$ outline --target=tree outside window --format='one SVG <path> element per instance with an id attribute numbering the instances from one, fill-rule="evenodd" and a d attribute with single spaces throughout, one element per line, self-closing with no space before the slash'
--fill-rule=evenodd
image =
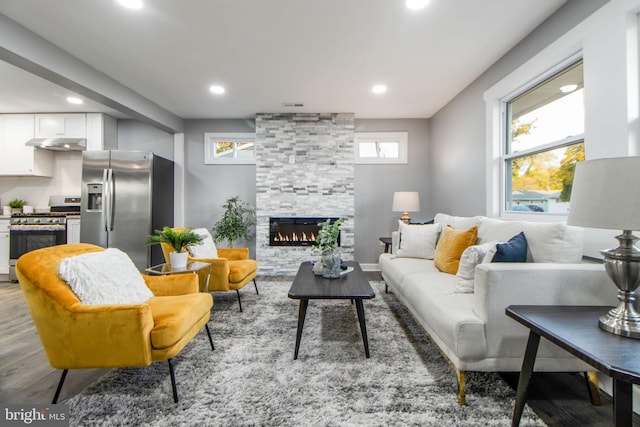
<path id="1" fill-rule="evenodd" d="M 506 102 L 507 122 L 507 135 L 503 159 L 505 167 L 505 211 L 544 212 L 558 214 L 567 214 L 576 163 L 584 160 L 584 95 L 582 61 L 575 63 L 523 93 Z"/>

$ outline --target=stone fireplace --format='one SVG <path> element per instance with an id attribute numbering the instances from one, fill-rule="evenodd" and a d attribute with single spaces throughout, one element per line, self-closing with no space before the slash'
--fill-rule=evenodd
<path id="1" fill-rule="evenodd" d="M 256 166 L 256 255 L 261 275 L 294 275 L 301 262 L 318 259 L 318 253 L 308 244 L 295 246 L 271 245 L 271 228 L 270 221 L 272 217 L 306 218 L 310 217 L 343 218 L 341 237 L 341 253 L 344 260 L 353 260 L 354 236 L 354 115 L 349 113 L 306 114 L 256 114 L 256 140 L 255 144 Z"/>

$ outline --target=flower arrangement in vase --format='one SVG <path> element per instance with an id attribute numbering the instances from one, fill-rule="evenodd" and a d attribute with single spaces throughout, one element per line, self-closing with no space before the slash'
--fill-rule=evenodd
<path id="1" fill-rule="evenodd" d="M 340 252 L 338 248 L 338 241 L 343 220 L 341 217 L 332 223 L 330 218 L 319 224 L 321 227 L 315 240 L 314 246 L 319 249 L 321 254 L 322 276 L 326 278 L 336 278 L 340 277 L 341 269 L 341 259 Z"/>

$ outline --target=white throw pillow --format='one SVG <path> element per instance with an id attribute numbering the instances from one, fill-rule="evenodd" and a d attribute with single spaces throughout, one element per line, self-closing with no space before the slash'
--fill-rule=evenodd
<path id="1" fill-rule="evenodd" d="M 70 287 L 83 304 L 139 304 L 143 303 L 153 296 L 141 275 L 129 257 L 123 252 L 115 248 L 110 248 L 103 251 L 87 253 L 63 259 L 58 266 L 58 272 L 60 276 Z"/>
<path id="2" fill-rule="evenodd" d="M 486 262 L 491 262 L 486 260 L 486 254 L 488 253 L 496 247 L 496 242 L 489 242 L 484 244 L 471 246 L 464 251 L 461 257 L 456 277 L 456 284 L 455 293 L 474 293 L 474 283 L 475 267 L 479 264 Z"/>
<path id="3" fill-rule="evenodd" d="M 397 257 L 407 257 L 429 259 L 433 259 L 435 255 L 435 249 L 440 230 L 440 224 L 412 225 L 399 221 L 399 227 L 400 241 L 397 253 Z"/>
<path id="4" fill-rule="evenodd" d="M 193 230 L 194 233 L 199 235 L 203 237 L 203 239 L 199 244 L 188 246 L 187 250 L 192 258 L 209 259 L 218 258 L 217 249 L 211 236 L 209 232 L 206 228 L 198 228 Z"/>

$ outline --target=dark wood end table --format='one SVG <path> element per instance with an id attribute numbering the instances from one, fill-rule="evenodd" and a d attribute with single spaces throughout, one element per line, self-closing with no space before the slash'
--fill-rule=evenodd
<path id="1" fill-rule="evenodd" d="M 539 342 L 541 337 L 545 338 L 594 367 L 599 371 L 613 378 L 614 422 L 615 426 L 631 426 L 633 414 L 632 407 L 632 384 L 640 384 L 640 340 L 623 337 L 607 332 L 598 327 L 598 318 L 607 313 L 611 307 L 605 306 L 508 306 L 505 314 L 528 328 L 530 332 L 519 379 L 512 426 L 519 425 L 526 398 L 526 394 L 533 370 Z"/>
<path id="2" fill-rule="evenodd" d="M 391 252 L 392 238 L 390 237 L 379 237 L 379 241 L 384 244 L 384 253 L 389 253 Z"/>
<path id="3" fill-rule="evenodd" d="M 309 262 L 304 262 L 300 266 L 287 296 L 292 299 L 299 299 L 300 301 L 294 356 L 295 361 L 297 358 L 308 304 L 310 299 L 348 299 L 355 302 L 359 322 L 365 350 L 366 358 L 370 358 L 363 300 L 374 298 L 375 294 L 364 274 L 358 262 L 345 262 L 350 267 L 354 267 L 352 271 L 336 279 L 326 279 L 321 276 L 316 276 L 312 270 L 313 265 Z"/>

